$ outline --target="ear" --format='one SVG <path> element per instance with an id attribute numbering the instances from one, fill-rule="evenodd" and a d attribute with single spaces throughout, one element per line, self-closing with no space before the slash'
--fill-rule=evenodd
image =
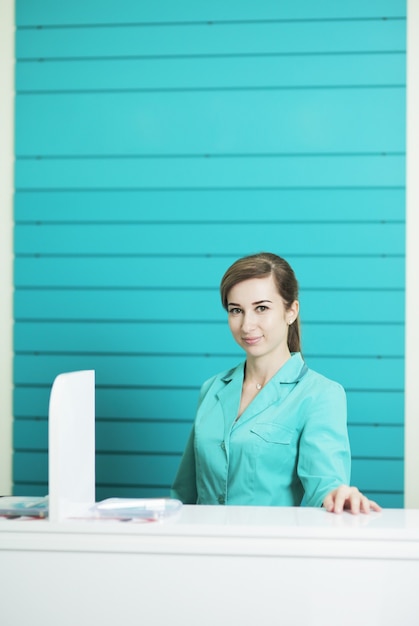
<path id="1" fill-rule="evenodd" d="M 291 305 L 287 311 L 287 319 L 289 324 L 291 324 L 297 319 L 299 312 L 299 301 L 295 300 Z"/>

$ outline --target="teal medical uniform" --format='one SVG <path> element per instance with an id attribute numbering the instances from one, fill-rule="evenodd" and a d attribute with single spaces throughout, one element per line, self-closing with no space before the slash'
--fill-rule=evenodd
<path id="1" fill-rule="evenodd" d="M 186 504 L 218 505 L 299 506 L 304 499 L 304 506 L 321 506 L 326 495 L 341 484 L 349 484 L 351 456 L 347 430 L 346 397 L 342 386 L 308 368 L 299 353 L 293 353 L 291 357 L 269 382 L 262 389 L 236 422 L 241 396 L 245 363 L 215 376 L 205 382 L 202 387 L 195 421 L 170 494 Z"/>

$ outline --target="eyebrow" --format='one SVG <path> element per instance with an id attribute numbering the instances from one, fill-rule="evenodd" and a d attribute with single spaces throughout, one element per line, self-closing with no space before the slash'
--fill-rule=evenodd
<path id="1" fill-rule="evenodd" d="M 259 305 L 265 303 L 271 303 L 273 302 L 267 299 L 266 300 L 262 300 L 258 301 L 252 303 L 252 306 Z M 235 306 L 240 307 L 241 305 L 237 303 L 229 302 L 228 301 L 228 306 Z"/>

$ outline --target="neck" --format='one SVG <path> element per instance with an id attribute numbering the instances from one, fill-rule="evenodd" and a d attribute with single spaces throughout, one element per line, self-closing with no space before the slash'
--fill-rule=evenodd
<path id="1" fill-rule="evenodd" d="M 277 359 L 273 362 L 256 358 L 247 358 L 246 362 L 244 379 L 246 383 L 255 385 L 259 389 L 265 385 L 282 367 L 291 356 L 289 351 L 279 359 Z"/>

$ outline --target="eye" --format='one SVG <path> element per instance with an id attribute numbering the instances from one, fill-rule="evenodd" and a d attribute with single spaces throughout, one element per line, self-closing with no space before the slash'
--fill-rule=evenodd
<path id="1" fill-rule="evenodd" d="M 228 312 L 232 315 L 237 315 L 241 313 L 241 309 L 237 307 L 232 307 L 234 308 L 230 308 Z"/>
<path id="2" fill-rule="evenodd" d="M 256 307 L 256 311 L 260 312 L 264 312 L 264 311 L 268 310 L 268 307 L 264 305 L 258 305 L 260 306 Z"/>

